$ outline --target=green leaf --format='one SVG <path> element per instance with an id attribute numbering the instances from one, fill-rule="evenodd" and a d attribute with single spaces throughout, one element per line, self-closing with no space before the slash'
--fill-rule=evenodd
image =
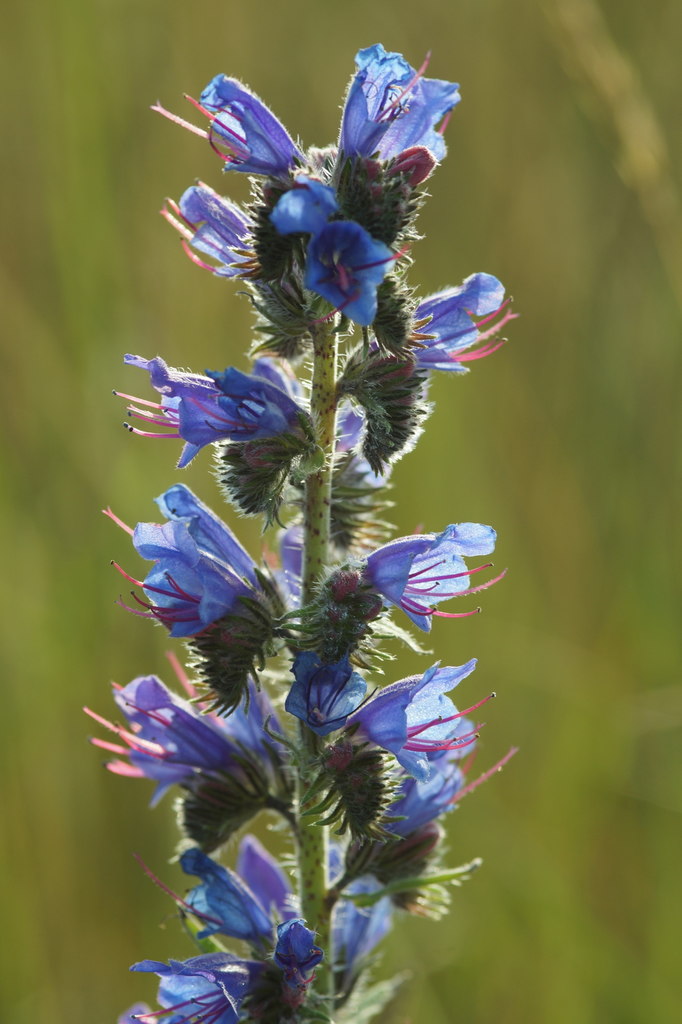
<path id="1" fill-rule="evenodd" d="M 337 1024 L 367 1024 L 381 1013 L 395 996 L 399 988 L 410 976 L 410 972 L 403 972 L 391 979 L 379 982 L 366 988 L 361 987 L 355 991 L 341 1013 L 337 1015 Z"/>

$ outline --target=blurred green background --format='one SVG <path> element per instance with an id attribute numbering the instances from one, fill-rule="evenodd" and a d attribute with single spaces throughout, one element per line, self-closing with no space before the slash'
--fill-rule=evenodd
<path id="1" fill-rule="evenodd" d="M 110 389 L 144 391 L 142 378 L 120 363 L 126 350 L 201 370 L 241 361 L 249 338 L 250 310 L 235 288 L 192 266 L 156 210 L 198 177 L 239 199 L 246 181 L 224 175 L 207 145 L 148 112 L 156 98 L 177 112 L 219 70 L 241 77 L 309 144 L 332 141 L 355 50 L 379 40 L 418 64 L 431 48 L 430 76 L 460 80 L 464 97 L 448 129 L 449 156 L 432 181 L 412 276 L 422 295 L 483 269 L 504 280 L 522 317 L 511 326 L 512 343 L 464 378 L 435 380 L 436 410 L 421 446 L 395 472 L 399 532 L 465 519 L 494 523 L 500 536 L 497 564 L 510 566 L 508 579 L 485 596 L 483 616 L 436 624 L 432 638 L 439 658 L 457 664 L 477 654 L 480 667 L 461 699 L 498 690 L 481 743 L 481 768 L 516 744 L 522 748 L 507 770 L 465 801 L 449 823 L 452 863 L 481 854 L 485 867 L 454 898 L 451 916 L 438 923 L 401 920 L 387 945 L 381 975 L 408 968 L 414 976 L 386 1018 L 395 1024 L 649 1024 L 679 1020 L 680 780 L 679 567 L 681 223 L 675 179 L 682 163 L 679 63 L 682 9 L 678 1 L 477 0 L 324 4 L 300 0 L 281 5 L 110 0 L 47 0 L 5 9 L 2 44 L 4 246 L 0 281 L 3 331 L 3 537 L 2 874 L 6 951 L 1 960 L 2 1020 L 12 1024 L 110 1024 L 134 999 L 154 997 L 155 981 L 126 972 L 134 959 L 191 955 L 165 897 L 143 876 L 130 854 L 135 850 L 171 884 L 184 884 L 167 860 L 176 836 L 171 801 L 148 811 L 149 784 L 120 780 L 103 771 L 81 704 L 112 714 L 108 683 L 155 670 L 165 676 L 166 635 L 114 606 L 122 584 L 109 559 L 137 568 L 126 537 L 98 512 L 108 503 L 128 522 L 153 518 L 152 498 L 176 480 L 175 447 L 132 439 L 121 430 L 122 406 Z M 183 476 L 206 500 L 217 500 L 206 455 Z M 254 554 L 261 545 L 255 523 L 242 528 Z M 408 655 L 395 678 L 419 664 Z"/>

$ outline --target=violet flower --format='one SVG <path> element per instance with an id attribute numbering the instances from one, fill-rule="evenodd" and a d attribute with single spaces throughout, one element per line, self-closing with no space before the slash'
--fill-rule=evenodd
<path id="1" fill-rule="evenodd" d="M 423 370 L 438 370 L 461 373 L 468 372 L 465 363 L 490 355 L 505 343 L 497 336 L 504 326 L 517 315 L 511 312 L 504 301 L 505 287 L 494 277 L 488 274 L 478 273 L 470 276 L 460 286 L 443 290 L 424 299 L 415 311 L 415 321 L 419 326 L 420 347 L 415 349 L 417 363 Z"/>
<path id="2" fill-rule="evenodd" d="M 365 696 L 367 686 L 362 676 L 353 670 L 347 656 L 333 664 L 324 664 L 316 653 L 308 650 L 298 653 L 293 664 L 294 681 L 285 702 L 285 710 L 306 723 L 317 735 L 324 736 L 343 727 L 349 715 L 358 708 Z"/>
<path id="3" fill-rule="evenodd" d="M 483 566 L 469 570 L 463 556 L 484 555 L 494 551 L 496 534 L 492 527 L 474 523 L 451 524 L 441 534 L 414 535 L 397 539 L 384 545 L 368 556 L 365 571 L 366 580 L 389 602 L 401 608 L 421 630 L 430 631 L 432 615 L 455 618 L 474 613 L 448 613 L 437 610 L 432 606 L 449 598 L 478 592 L 490 586 L 505 573 L 474 588 L 470 584 L 470 574 L 490 566 Z"/>
<path id="4" fill-rule="evenodd" d="M 257 690 L 253 682 L 249 683 L 248 712 L 241 706 L 227 717 L 204 712 L 200 705 L 186 701 L 170 691 L 157 676 L 151 675 L 136 678 L 125 687 L 114 686 L 114 700 L 128 723 L 128 728 L 116 725 L 86 708 L 89 716 L 118 736 L 118 744 L 93 737 L 92 744 L 118 756 L 106 765 L 112 773 L 127 777 L 148 778 L 158 783 L 150 805 L 155 806 L 173 784 L 191 789 L 195 783 L 229 774 L 233 778 L 248 781 L 244 774 L 244 757 L 249 757 L 268 768 L 277 745 L 264 734 L 263 725 L 268 718 L 273 728 L 280 729 L 274 710 L 264 690 Z"/>
<path id="5" fill-rule="evenodd" d="M 217 1024 L 236 1024 L 239 1018 L 241 1004 L 263 969 L 263 963 L 241 960 L 230 953 L 218 952 L 192 957 L 185 961 L 170 960 L 168 964 L 152 960 L 144 960 L 131 966 L 130 971 L 157 973 L 162 980 L 159 987 L 158 1002 L 165 1012 L 160 1017 L 176 1024 L 196 1024 L 201 1021 Z M 140 1024 L 155 1024 L 161 1014 L 155 1012 L 139 1017 Z"/>
<path id="6" fill-rule="evenodd" d="M 167 207 L 161 211 L 163 216 L 180 234 L 185 250 L 194 263 L 220 277 L 237 278 L 251 270 L 252 253 L 251 220 L 241 208 L 202 182 L 187 189 L 177 203 L 167 199 Z M 216 263 L 207 263 L 191 250 L 198 250 L 211 258 Z"/>
<path id="7" fill-rule="evenodd" d="M 275 964 L 283 970 L 285 984 L 292 988 L 304 988 L 314 979 L 313 969 L 324 959 L 324 953 L 313 941 L 315 933 L 306 926 L 302 918 L 294 918 L 277 926 L 277 942 L 273 957 Z"/>
<path id="8" fill-rule="evenodd" d="M 332 214 L 338 211 L 338 202 L 333 188 L 308 175 L 300 173 L 295 176 L 293 187 L 278 200 L 270 215 L 273 224 L 280 234 L 302 233 L 315 234 L 324 227 Z"/>
<path id="9" fill-rule="evenodd" d="M 272 939 L 273 925 L 267 912 L 254 892 L 237 874 L 214 861 L 198 848 L 194 847 L 184 852 L 179 860 L 184 872 L 201 878 L 202 883 L 191 890 L 186 897 L 186 902 L 195 914 L 205 922 L 205 926 L 196 936 L 200 940 L 214 934 L 220 934 L 243 940 L 255 947 L 260 947 Z"/>
<path id="10" fill-rule="evenodd" d="M 380 43 L 358 51 L 355 59 L 357 71 L 350 84 L 343 111 L 339 147 L 346 156 L 377 156 L 383 160 L 388 160 L 415 146 L 425 146 L 440 161 L 447 151 L 442 136 L 443 123 L 440 132 L 436 127 L 460 100 L 457 84 L 423 77 L 429 57 L 416 72 L 399 53 L 386 51 Z"/>
<path id="11" fill-rule="evenodd" d="M 153 387 L 163 396 L 160 404 L 116 392 L 122 397 L 131 399 L 132 404 L 128 406 L 129 415 L 148 424 L 165 428 L 158 432 L 151 432 L 126 424 L 131 432 L 144 437 L 182 439 L 186 442 L 177 465 L 183 469 L 204 446 L 221 440 L 244 441 L 271 437 L 296 429 L 304 410 L 293 395 L 286 369 L 274 370 L 272 359 L 264 358 L 256 362 L 253 373 L 247 374 L 231 367 L 221 372 L 208 371 L 208 376 L 188 373 L 169 367 L 159 356 L 149 360 L 133 355 L 126 355 L 124 362 L 148 371 Z"/>
<path id="12" fill-rule="evenodd" d="M 347 726 L 359 726 L 359 732 L 364 738 L 394 754 L 405 771 L 419 781 L 425 781 L 432 773 L 429 762 L 441 755 L 444 751 L 470 749 L 475 739 L 475 728 L 463 717 L 486 702 L 489 697 L 464 711 L 459 711 L 445 693 L 455 687 L 475 669 L 477 661 L 473 659 L 462 666 L 441 668 L 438 663 L 421 675 L 407 678 L 383 688 L 369 701 L 349 718 Z"/>
<path id="13" fill-rule="evenodd" d="M 375 239 L 360 225 L 352 221 L 334 221 L 325 225 L 317 234 L 313 235 L 308 246 L 304 286 L 320 295 L 351 320 L 360 325 L 367 326 L 373 322 L 377 311 L 377 289 L 389 269 L 389 264 L 398 257 L 383 243 Z"/>

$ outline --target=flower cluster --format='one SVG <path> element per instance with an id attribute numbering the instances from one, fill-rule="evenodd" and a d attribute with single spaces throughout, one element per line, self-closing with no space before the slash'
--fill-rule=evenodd
<path id="1" fill-rule="evenodd" d="M 133 435 L 174 440 L 179 470 L 211 448 L 223 496 L 240 514 L 263 516 L 264 528 L 275 527 L 261 559 L 250 556 L 230 526 L 185 485 L 176 482 L 155 500 L 163 520 L 129 526 L 109 509 L 106 514 L 129 534 L 146 572 L 115 566 L 134 589 L 120 605 L 163 626 L 187 651 L 187 669 L 170 654 L 183 696 L 150 674 L 113 688 L 120 721 L 87 712 L 110 735 L 92 741 L 111 755 L 110 772 L 154 781 L 153 805 L 173 790 L 182 834 L 179 859 L 185 873 L 200 881 L 183 896 L 168 891 L 197 946 L 185 960 L 141 960 L 130 969 L 159 975 L 158 1011 L 138 1002 L 118 1022 L 166 1020 L 175 1024 L 369 1019 L 390 991 L 357 984 L 398 911 L 438 915 L 446 910 L 450 893 L 479 863 L 443 868 L 443 817 L 513 754 L 469 780 L 482 724 L 476 714 L 494 693 L 457 708 L 449 694 L 475 670 L 475 658 L 458 667 L 435 663 L 419 674 L 381 685 L 376 666 L 386 638 L 400 638 L 420 650 L 410 628 L 428 632 L 436 618 L 460 619 L 480 611 L 466 600 L 459 610 L 443 610 L 443 603 L 484 591 L 505 574 L 491 572 L 496 533 L 492 526 L 465 521 L 395 539 L 384 516 L 391 504 L 383 497 L 394 461 L 414 447 L 432 407 L 427 398 L 431 371 L 462 372 L 503 345 L 502 328 L 514 317 L 500 281 L 484 272 L 420 300 L 407 282 L 408 254 L 426 181 L 446 154 L 445 127 L 460 98 L 457 84 L 426 76 L 428 57 L 418 69 L 377 43 L 358 52 L 335 146 L 305 151 L 254 92 L 235 79 L 218 74 L 191 104 L 206 121 L 202 128 L 157 105 L 154 109 L 206 141 L 228 170 L 251 176 L 252 200 L 242 207 L 200 181 L 162 211 L 193 262 L 220 278 L 238 280 L 251 297 L 258 335 L 252 368 L 194 371 L 169 367 L 162 357 L 125 356 L 126 366 L 146 373 L 155 399 L 115 392 L 128 402 L 126 427 Z M 244 826 L 260 827 L 263 814 L 278 818 L 294 843 L 297 885 L 292 883 L 291 855 L 281 863 Z M 228 839 L 238 839 L 235 867 L 223 863 Z"/>

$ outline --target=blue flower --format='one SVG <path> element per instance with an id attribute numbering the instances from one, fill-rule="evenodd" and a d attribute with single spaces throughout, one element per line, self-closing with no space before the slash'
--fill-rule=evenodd
<path id="1" fill-rule="evenodd" d="M 160 404 L 132 398 L 133 404 L 128 407 L 129 415 L 165 429 L 156 433 L 129 426 L 130 431 L 141 436 L 182 439 L 186 442 L 177 466 L 183 469 L 204 446 L 221 440 L 244 441 L 271 437 L 296 428 L 298 419 L 303 410 L 297 401 L 285 370 L 275 371 L 272 366 L 273 360 L 264 358 L 255 362 L 253 374 L 246 374 L 234 368 L 219 372 L 208 371 L 208 377 L 170 368 L 160 356 L 149 360 L 133 355 L 125 355 L 125 363 L 148 371 L 152 385 L 163 397 Z"/>
<path id="2" fill-rule="evenodd" d="M 145 1003 L 136 1003 L 127 1010 L 118 1019 L 117 1024 L 139 1024 L 140 1020 L 144 1021 L 144 1017 L 151 1013 L 150 1007 Z"/>
<path id="3" fill-rule="evenodd" d="M 397 798 L 391 805 L 387 812 L 387 817 L 395 817 L 402 819 L 387 824 L 386 829 L 403 838 L 427 825 L 452 808 L 456 797 L 464 785 L 465 779 L 460 763 L 461 756 L 470 751 L 472 747 L 463 747 L 443 752 L 437 757 L 432 757 L 429 762 L 430 774 L 427 779 L 420 781 L 412 777 L 406 777 L 397 792 Z"/>
<path id="4" fill-rule="evenodd" d="M 170 960 L 168 964 L 159 961 L 147 960 L 132 965 L 131 971 L 157 973 L 162 979 L 158 994 L 158 1002 L 165 1011 L 162 1018 L 170 1024 L 197 1024 L 201 1021 L 213 1024 L 236 1024 L 242 1002 L 263 969 L 263 964 L 251 961 L 244 961 L 229 953 L 218 952 L 193 957 L 185 961 Z M 160 1017 L 157 1012 L 140 1018 L 141 1024 L 153 1024 Z"/>
<path id="5" fill-rule="evenodd" d="M 334 189 L 307 175 L 301 173 L 296 175 L 293 187 L 281 197 L 269 215 L 279 234 L 302 233 L 315 234 L 323 228 L 332 214 L 338 211 L 338 205 Z"/>
<path id="6" fill-rule="evenodd" d="M 387 272 L 389 263 L 396 257 L 387 246 L 375 239 L 357 223 L 350 221 L 335 221 L 328 224 L 312 237 L 308 246 L 305 273 L 305 286 L 323 297 L 351 320 L 366 327 L 373 322 L 377 309 L 377 289 Z"/>
<path id="7" fill-rule="evenodd" d="M 207 713 L 198 705 L 184 700 L 170 691 L 157 676 L 137 677 L 125 687 L 114 687 L 114 700 L 132 728 L 126 730 L 87 710 L 91 717 L 117 735 L 124 746 L 97 739 L 92 740 L 93 744 L 120 756 L 106 765 L 113 773 L 128 777 L 145 777 L 158 782 L 151 804 L 155 805 L 174 784 L 189 788 L 205 779 L 215 779 L 225 774 L 246 781 L 244 761 L 248 755 L 266 767 L 271 766 L 275 746 L 262 730 L 267 717 L 275 729 L 279 727 L 274 711 L 264 690 L 257 691 L 253 681 L 249 683 L 248 713 L 241 706 L 226 718 Z"/>
<path id="8" fill-rule="evenodd" d="M 301 988 L 310 983 L 314 977 L 312 971 L 323 959 L 324 953 L 313 941 L 315 933 L 306 927 L 304 919 L 294 918 L 277 926 L 277 941 L 273 958 L 275 963 L 283 970 L 285 984 L 293 988 Z"/>
<path id="9" fill-rule="evenodd" d="M 250 218 L 238 206 L 201 182 L 184 192 L 178 204 L 168 199 L 166 209 L 162 210 L 162 215 L 181 235 L 186 252 L 194 262 L 218 276 L 230 278 L 243 276 L 251 270 L 249 250 L 252 244 Z M 217 262 L 209 264 L 193 253 L 190 247 L 209 256 Z"/>
<path id="10" fill-rule="evenodd" d="M 239 875 L 215 862 L 198 848 L 191 848 L 182 854 L 180 862 L 185 873 L 195 875 L 202 879 L 202 883 L 191 890 L 186 898 L 186 902 L 197 916 L 206 921 L 206 926 L 196 937 L 202 939 L 217 933 L 243 940 L 256 947 L 262 947 L 264 943 L 272 939 L 273 927 L 268 914 L 259 901 L 256 895 L 242 880 Z"/>
<path id="11" fill-rule="evenodd" d="M 489 342 L 515 314 L 508 311 L 495 324 L 490 323 L 504 308 L 504 286 L 493 276 L 481 272 L 470 276 L 458 287 L 446 289 L 423 300 L 415 311 L 415 320 L 419 326 L 420 347 L 415 349 L 417 363 L 421 369 L 468 372 L 463 364 L 489 355 L 503 344 L 502 339 Z M 484 345 L 470 352 L 465 351 L 482 340 Z M 483 318 L 474 322 L 473 316 Z"/>
<path id="12" fill-rule="evenodd" d="M 463 523 L 449 526 L 440 534 L 415 535 L 394 540 L 382 546 L 368 557 L 365 573 L 368 581 L 388 602 L 401 607 L 417 626 L 424 631 L 430 631 L 432 616 L 457 617 L 471 613 L 446 613 L 437 610 L 432 606 L 451 597 L 473 593 L 486 588 L 498 580 L 500 576 L 477 587 L 471 587 L 469 573 L 479 569 L 468 570 L 463 556 L 484 555 L 494 551 L 496 534 L 492 527 L 474 523 Z"/>
<path id="13" fill-rule="evenodd" d="M 385 936 L 391 927 L 392 905 L 390 897 L 385 896 L 369 907 L 357 907 L 351 899 L 342 898 L 335 908 L 332 926 L 332 942 L 337 967 L 342 971 L 344 989 L 350 989 L 354 979 L 362 968 L 365 959 Z M 368 874 L 351 883 L 344 892 L 344 896 L 373 893 L 382 888 L 381 884 Z"/>
<path id="14" fill-rule="evenodd" d="M 286 699 L 285 708 L 288 712 L 303 721 L 318 735 L 323 736 L 342 727 L 349 715 L 359 707 L 366 693 L 366 684 L 361 675 L 353 670 L 347 656 L 333 664 L 323 664 L 317 654 L 311 651 L 305 651 L 297 655 L 292 666 L 295 680 Z"/>
<path id="15" fill-rule="evenodd" d="M 248 88 L 236 80 L 221 74 L 214 77 L 201 94 L 199 108 L 210 117 L 209 139 L 225 161 L 225 169 L 286 178 L 296 162 L 302 159 L 302 155 L 283 125 L 262 101 Z"/>
<path id="16" fill-rule="evenodd" d="M 393 753 L 406 772 L 422 782 L 433 774 L 429 762 L 448 750 L 471 749 L 476 731 L 463 716 L 476 708 L 460 712 L 444 693 L 452 689 L 475 669 L 476 661 L 472 660 L 462 666 L 441 668 L 436 663 L 420 677 L 410 677 L 385 687 L 349 719 L 348 726 L 358 725 L 362 735 L 372 743 Z"/>
<path id="17" fill-rule="evenodd" d="M 300 607 L 302 588 L 303 542 L 303 528 L 301 524 L 296 524 L 283 531 L 279 539 L 281 570 L 275 570 L 275 577 L 288 607 L 293 610 Z"/>
<path id="18" fill-rule="evenodd" d="M 276 859 L 267 851 L 256 837 L 247 833 L 240 841 L 236 869 L 238 874 L 257 896 L 262 906 L 269 912 L 284 920 L 297 916 L 289 882 Z"/>
<path id="19" fill-rule="evenodd" d="M 422 146 L 430 150 L 439 161 L 445 156 L 446 149 L 442 134 L 435 129 L 447 113 L 460 101 L 457 84 L 423 77 L 427 62 L 416 72 L 399 53 L 386 51 L 380 43 L 357 52 L 356 59 L 357 72 L 350 85 L 343 112 L 339 148 L 347 156 L 372 156 L 376 154 L 383 160 L 394 158 L 408 148 Z"/>
<path id="20" fill-rule="evenodd" d="M 187 637 L 195 635 L 225 615 L 239 613 L 241 598 L 256 597 L 258 592 L 254 563 L 225 524 L 184 485 L 175 485 L 156 500 L 160 508 L 170 521 L 162 525 L 153 523 L 139 523 L 133 533 L 133 543 L 139 555 L 155 563 L 142 585 L 150 602 L 140 614 L 156 618 L 166 626 L 174 637 Z"/>

